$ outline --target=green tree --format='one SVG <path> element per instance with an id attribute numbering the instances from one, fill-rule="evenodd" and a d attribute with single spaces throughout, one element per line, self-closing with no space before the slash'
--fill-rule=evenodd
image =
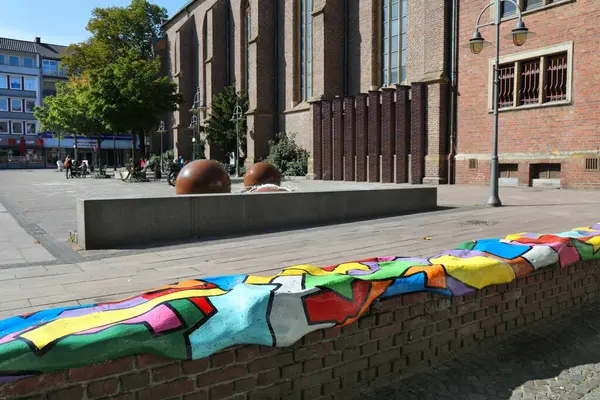
<path id="1" fill-rule="evenodd" d="M 102 120 L 91 112 L 89 105 L 90 98 L 89 87 L 85 81 L 80 79 L 78 80 L 73 79 L 66 83 L 58 83 L 56 96 L 52 96 L 45 98 L 44 105 L 35 108 L 34 114 L 40 123 L 42 130 L 47 130 L 52 131 L 61 138 L 67 134 L 73 134 L 75 143 L 75 157 L 77 157 L 77 136 L 89 136 L 98 135 L 106 131 Z"/>
<path id="2" fill-rule="evenodd" d="M 308 170 L 308 163 L 309 153 L 295 142 L 293 134 L 279 133 L 274 140 L 269 142 L 269 154 L 266 161 L 278 168 L 284 176 L 303 176 L 307 174 Z"/>
<path id="3" fill-rule="evenodd" d="M 203 129 L 206 134 L 206 140 L 211 146 L 215 146 L 227 153 L 236 152 L 236 123 L 231 120 L 235 109 L 236 105 L 240 105 L 244 115 L 248 110 L 248 98 L 244 93 L 236 91 L 235 84 L 226 88 L 212 98 L 210 115 Z M 239 121 L 240 145 L 242 154 L 246 155 L 246 120 Z"/>
<path id="4" fill-rule="evenodd" d="M 105 125 L 107 129 L 113 132 L 132 132 L 132 140 L 133 164 L 137 166 L 135 152 L 135 133 L 143 138 L 145 132 L 154 129 L 159 122 L 159 116 L 168 111 L 175 111 L 181 101 L 181 95 L 177 93 L 177 86 L 170 82 L 168 78 L 160 76 L 160 59 L 140 59 L 135 51 L 129 51 L 120 56 L 113 62 L 100 69 L 89 71 L 89 91 L 87 95 L 87 106 L 92 115 L 97 116 Z"/>
<path id="5" fill-rule="evenodd" d="M 92 35 L 87 41 L 69 46 L 62 61 L 67 72 L 73 75 L 79 75 L 92 69 L 100 69 L 109 63 L 114 61 L 125 52 L 133 51 L 140 58 L 147 59 L 153 56 L 154 41 L 162 37 L 161 23 L 168 17 L 167 10 L 151 3 L 146 0 L 132 0 L 130 4 L 126 7 L 95 8 L 86 28 Z"/>

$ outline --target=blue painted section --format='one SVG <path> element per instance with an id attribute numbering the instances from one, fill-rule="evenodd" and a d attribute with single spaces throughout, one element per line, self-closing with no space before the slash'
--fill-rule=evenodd
<path id="1" fill-rule="evenodd" d="M 493 255 L 507 259 L 513 259 L 522 255 L 530 249 L 530 246 L 525 246 L 527 245 L 520 246 L 516 244 L 506 243 L 501 242 L 497 239 L 484 239 L 482 240 L 478 240 L 473 250 L 483 251 Z"/>

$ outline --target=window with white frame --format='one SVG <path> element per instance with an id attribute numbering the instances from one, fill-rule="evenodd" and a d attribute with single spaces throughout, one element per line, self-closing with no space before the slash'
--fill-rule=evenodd
<path id="1" fill-rule="evenodd" d="M 382 82 L 383 86 L 387 86 L 391 84 L 402 83 L 406 78 L 406 36 L 407 14 L 407 0 L 382 0 Z"/>
<path id="2" fill-rule="evenodd" d="M 2 65 L 6 64 L 6 56 L 2 54 L 0 54 L 0 65 Z"/>
<path id="3" fill-rule="evenodd" d="M 312 96 L 312 7 L 312 0 L 300 0 L 300 77 L 301 101 L 308 101 Z"/>
<path id="4" fill-rule="evenodd" d="M 37 126 L 36 122 L 26 122 L 25 125 L 26 130 L 25 133 L 29 135 L 33 135 L 37 134 Z"/>
<path id="5" fill-rule="evenodd" d="M 59 65 L 58 61 L 52 60 L 43 60 L 42 65 L 42 70 L 43 74 L 53 76 L 58 76 L 59 74 Z"/>
<path id="6" fill-rule="evenodd" d="M 566 3 L 572 0 L 515 0 L 519 7 L 523 12 L 528 11 L 544 7 L 550 5 L 561 3 Z M 515 4 L 509 1 L 502 1 L 501 6 L 501 13 L 503 17 L 509 17 L 517 15 Z"/>
<path id="7" fill-rule="evenodd" d="M 0 121 L 0 134 L 8 134 L 9 132 L 9 121 Z"/>
<path id="8" fill-rule="evenodd" d="M 22 112 L 23 110 L 23 103 L 21 99 L 13 99 L 15 98 L 11 99 L 11 111 L 14 112 Z"/>
<path id="9" fill-rule="evenodd" d="M 26 99 L 25 102 L 25 112 L 29 113 L 33 113 L 36 105 L 36 101 L 32 99 Z"/>
<path id="10" fill-rule="evenodd" d="M 498 70 L 499 80 L 498 92 L 499 96 L 499 109 L 516 108 L 524 106 L 561 104 L 571 102 L 571 84 L 572 42 L 541 49 L 519 53 L 501 58 L 501 63 Z M 493 112 L 493 61 L 490 60 L 490 86 L 488 109 Z"/>
<path id="11" fill-rule="evenodd" d="M 9 65 L 14 66 L 18 66 L 20 65 L 19 58 L 18 56 L 9 56 Z"/>
<path id="12" fill-rule="evenodd" d="M 11 125 L 12 133 L 15 134 L 22 134 L 23 132 L 23 130 L 22 121 L 12 121 Z"/>
<path id="13" fill-rule="evenodd" d="M 25 77 L 24 80 L 24 90 L 31 91 L 36 91 L 37 89 L 37 79 L 32 77 Z"/>
<path id="14" fill-rule="evenodd" d="M 22 90 L 22 80 L 20 76 L 10 76 L 10 89 L 17 90 Z"/>
<path id="15" fill-rule="evenodd" d="M 0 75 L 0 89 L 7 89 L 8 87 L 7 75 L 1 74 Z"/>
<path id="16" fill-rule="evenodd" d="M 33 68 L 34 66 L 34 58 L 30 57 L 23 57 L 23 65 L 24 67 L 28 67 Z"/>
<path id="17" fill-rule="evenodd" d="M 9 111 L 9 103 L 8 98 L 0 98 L 0 111 Z"/>

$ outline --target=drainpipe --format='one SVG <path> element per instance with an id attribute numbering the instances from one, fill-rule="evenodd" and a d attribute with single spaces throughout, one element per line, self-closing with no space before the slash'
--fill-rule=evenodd
<path id="1" fill-rule="evenodd" d="M 279 106 L 279 91 L 280 87 L 279 76 L 280 51 L 279 46 L 279 35 L 280 3 L 279 5 L 280 0 L 274 0 L 274 16 L 275 18 L 274 27 L 274 97 L 275 118 L 274 119 L 274 137 L 278 135 L 280 127 L 279 114 L 280 111 Z"/>
<path id="2" fill-rule="evenodd" d="M 450 118 L 449 119 L 449 135 L 450 145 L 448 157 L 448 184 L 451 184 L 452 180 L 452 161 L 455 155 L 456 128 L 457 112 L 457 67 L 458 17 L 458 7 L 457 0 L 452 0 L 451 21 L 450 61 L 450 78 L 449 103 Z"/>

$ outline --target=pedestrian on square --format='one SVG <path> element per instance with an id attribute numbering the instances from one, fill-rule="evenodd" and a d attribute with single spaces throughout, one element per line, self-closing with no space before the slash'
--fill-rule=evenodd
<path id="1" fill-rule="evenodd" d="M 72 176 L 72 161 L 69 155 L 67 155 L 63 164 L 64 167 L 66 171 L 66 178 L 69 179 L 69 174 L 71 173 Z"/>

